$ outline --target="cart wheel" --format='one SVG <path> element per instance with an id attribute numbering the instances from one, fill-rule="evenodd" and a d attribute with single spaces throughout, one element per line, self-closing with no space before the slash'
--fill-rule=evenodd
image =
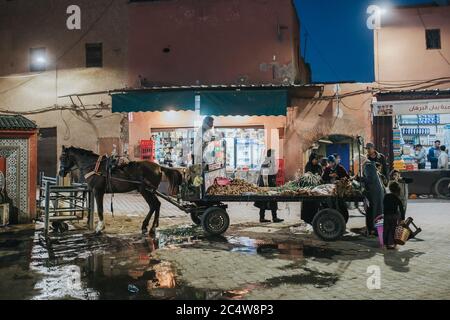
<path id="1" fill-rule="evenodd" d="M 437 181 L 437 182 L 435 185 L 435 193 L 438 197 L 448 199 L 450 199 L 450 178 L 446 177 L 444 177 Z"/>
<path id="2" fill-rule="evenodd" d="M 199 225 L 201 224 L 201 220 L 198 214 L 199 213 L 193 212 L 190 213 L 191 220 L 192 220 L 194 224 Z"/>
<path id="3" fill-rule="evenodd" d="M 220 235 L 224 233 L 228 229 L 230 220 L 226 210 L 218 207 L 210 207 L 205 211 L 201 217 L 202 226 L 205 232 L 211 235 Z"/>
<path id="4" fill-rule="evenodd" d="M 340 212 L 334 209 L 327 208 L 320 211 L 316 214 L 313 220 L 312 224 L 315 234 L 321 239 L 325 241 L 334 241 L 339 239 L 344 233 L 346 229 L 346 224 L 344 218 Z"/>

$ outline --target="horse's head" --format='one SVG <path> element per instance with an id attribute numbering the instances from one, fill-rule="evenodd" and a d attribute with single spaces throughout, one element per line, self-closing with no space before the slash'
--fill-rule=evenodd
<path id="1" fill-rule="evenodd" d="M 60 163 L 59 176 L 64 177 L 76 167 L 75 159 L 74 158 L 71 154 L 69 149 L 64 146 L 62 146 L 62 151 L 61 155 L 59 159 Z"/>

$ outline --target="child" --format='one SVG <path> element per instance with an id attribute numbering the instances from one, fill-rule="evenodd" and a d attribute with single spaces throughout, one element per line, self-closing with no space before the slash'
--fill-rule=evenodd
<path id="1" fill-rule="evenodd" d="M 446 150 L 446 146 L 442 145 L 440 148 L 441 151 L 438 160 L 438 168 L 441 169 L 448 169 L 449 156 Z"/>
<path id="2" fill-rule="evenodd" d="M 388 249 L 395 249 L 396 245 L 394 240 L 395 236 L 395 230 L 400 221 L 405 219 L 405 211 L 402 203 L 399 197 L 401 191 L 399 183 L 393 180 L 389 185 L 389 189 L 390 193 L 386 194 L 383 201 L 384 223 L 383 238 L 384 236 L 384 243 Z"/>

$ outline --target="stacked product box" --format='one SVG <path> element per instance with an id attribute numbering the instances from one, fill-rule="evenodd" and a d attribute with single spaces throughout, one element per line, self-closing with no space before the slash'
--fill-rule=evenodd
<path id="1" fill-rule="evenodd" d="M 393 129 L 393 144 L 394 164 L 394 169 L 399 170 L 405 170 L 406 168 L 404 160 L 402 158 L 402 149 L 401 144 L 402 146 L 402 140 L 401 133 L 400 129 L 396 128 L 397 129 Z"/>
<path id="2" fill-rule="evenodd" d="M 412 155 L 414 151 L 413 150 L 412 146 L 410 145 L 404 144 L 402 150 L 402 158 L 405 164 L 405 170 L 410 171 L 414 170 L 418 170 L 418 166 L 415 160 Z"/>

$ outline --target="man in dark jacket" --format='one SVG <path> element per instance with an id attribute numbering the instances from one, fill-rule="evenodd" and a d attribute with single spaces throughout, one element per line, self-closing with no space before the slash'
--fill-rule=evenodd
<path id="1" fill-rule="evenodd" d="M 347 172 L 344 167 L 340 164 L 337 163 L 336 160 L 335 156 L 331 155 L 328 158 L 328 166 L 324 169 L 322 177 L 323 181 L 327 183 L 333 183 L 337 180 L 339 180 L 345 178 L 349 178 L 349 176 Z"/>
<path id="2" fill-rule="evenodd" d="M 367 155 L 367 159 L 370 161 L 377 163 L 381 166 L 381 172 L 384 176 L 386 178 L 390 177 L 389 176 L 389 168 L 388 168 L 385 156 L 377 151 L 375 148 L 374 144 L 370 142 L 366 144 Z"/>
<path id="3" fill-rule="evenodd" d="M 428 152 L 428 160 L 431 164 L 431 169 L 438 169 L 438 159 L 441 151 L 440 148 L 440 140 L 436 140 L 434 143 L 434 147 L 430 148 Z"/>

